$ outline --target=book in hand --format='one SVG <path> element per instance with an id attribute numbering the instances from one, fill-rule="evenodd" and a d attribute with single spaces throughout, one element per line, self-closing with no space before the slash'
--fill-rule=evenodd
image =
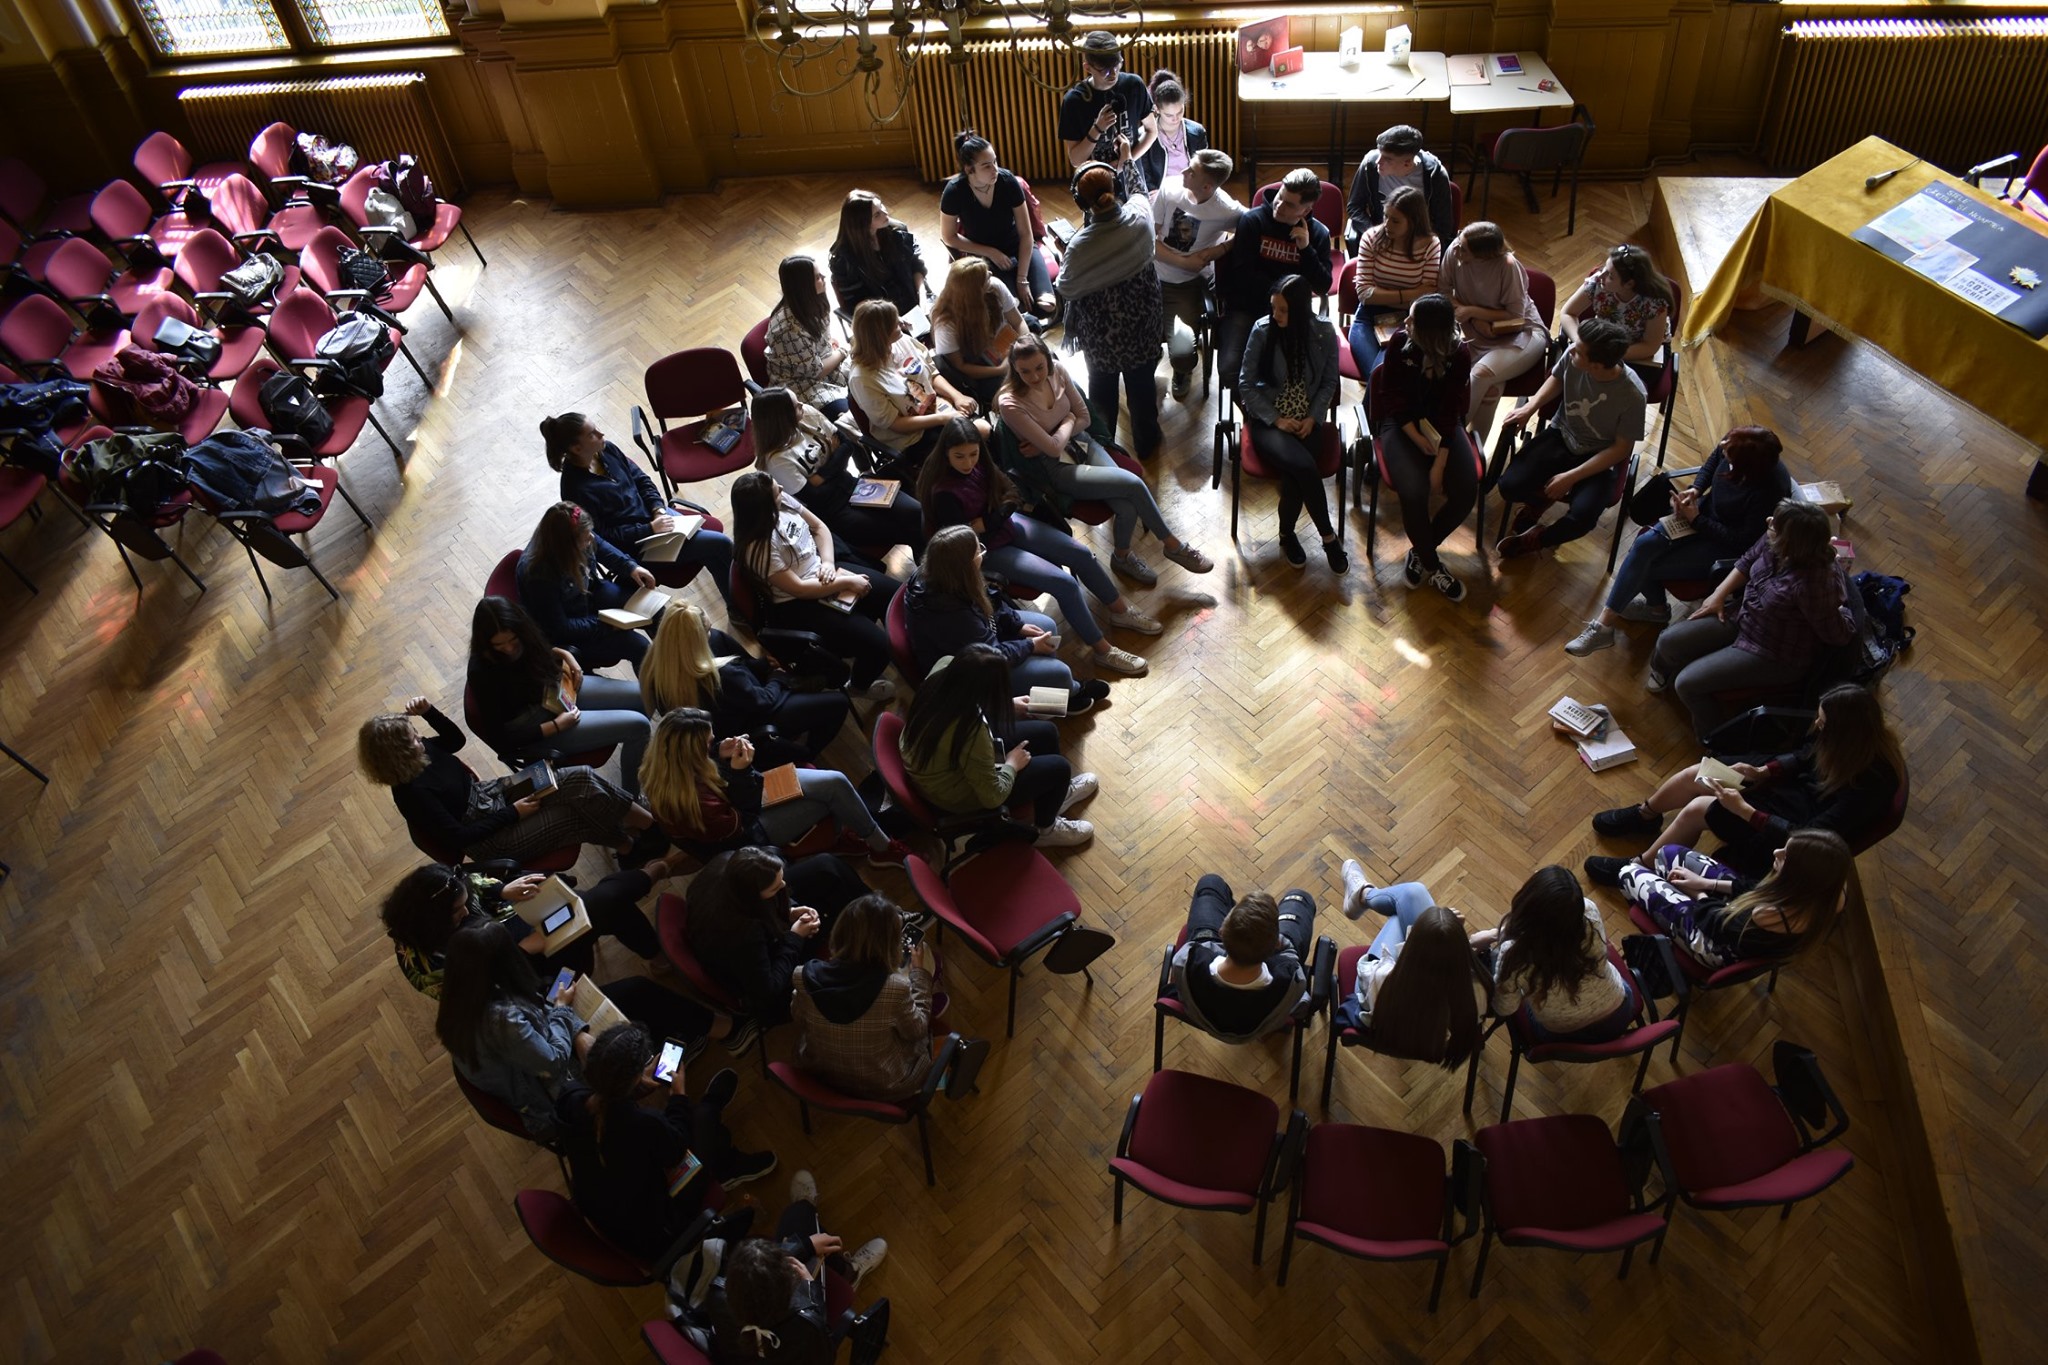
<path id="1" fill-rule="evenodd" d="M 860 478 L 848 500 L 848 506 L 887 508 L 894 505 L 900 492 L 901 481 L 893 479 Z"/>
<path id="2" fill-rule="evenodd" d="M 602 609 L 596 614 L 607 624 L 620 629 L 635 629 L 652 624 L 656 617 L 668 606 L 672 599 L 670 595 L 655 588 L 641 588 L 620 607 Z"/>
<path id="3" fill-rule="evenodd" d="M 1608 722 L 1608 717 L 1566 695 L 1547 712 L 1551 719 L 1572 733 L 1581 737 L 1591 737 L 1597 735 Z"/>
<path id="4" fill-rule="evenodd" d="M 1017 340 L 1020 335 L 1014 326 L 1005 324 L 995 336 L 991 343 L 989 354 L 992 358 L 992 363 L 1005 364 L 1011 347 Z"/>
<path id="5" fill-rule="evenodd" d="M 761 773 L 763 807 L 773 806 L 799 798 L 802 794 L 795 763 L 787 763 Z"/>
<path id="6" fill-rule="evenodd" d="M 676 524 L 676 530 L 655 533 L 638 541 L 639 557 L 643 563 L 670 563 L 677 559 L 683 548 L 704 524 L 704 518 L 701 514 L 685 512 L 670 513 Z"/>
<path id="7" fill-rule="evenodd" d="M 1674 541 L 1696 534 L 1696 526 L 1680 517 L 1674 512 L 1659 519 L 1658 524 L 1668 539 Z"/>
<path id="8" fill-rule="evenodd" d="M 1728 764 L 1711 756 L 1704 756 L 1698 764 L 1697 780 L 1702 787 L 1713 790 L 1717 784 L 1724 785 L 1738 789 L 1742 788 L 1746 780 L 1738 771 Z"/>
<path id="9" fill-rule="evenodd" d="M 1819 506 L 1823 511 L 1833 514 L 1849 510 L 1853 505 L 1853 499 L 1847 496 L 1838 481 L 1818 481 L 1813 483 L 1796 484 L 1799 499 Z"/>
<path id="10" fill-rule="evenodd" d="M 675 1197 L 691 1184 L 701 1173 L 703 1169 L 701 1161 L 692 1152 L 686 1151 L 681 1163 L 668 1173 L 668 1193 L 671 1198 Z"/>
<path id="11" fill-rule="evenodd" d="M 545 760 L 538 760 L 515 773 L 506 783 L 501 792 L 508 802 L 516 802 L 537 794 L 544 794 L 553 790 L 558 782 L 550 764 Z"/>
<path id="12" fill-rule="evenodd" d="M 1619 728 L 1610 724 L 1603 735 L 1578 741 L 1577 750 L 1580 758 L 1591 771 L 1599 772 L 1636 760 L 1637 749 Z"/>
<path id="13" fill-rule="evenodd" d="M 1415 426 L 1425 439 L 1428 453 L 1444 447 L 1443 438 L 1435 425 L 1428 418 L 1416 418 Z"/>
<path id="14" fill-rule="evenodd" d="M 1067 716 L 1071 694 L 1069 688 L 1056 686 L 1033 686 L 1028 693 L 1027 712 L 1029 716 L 1054 718 Z"/>
<path id="15" fill-rule="evenodd" d="M 592 928 L 584 902 L 559 876 L 550 875 L 532 898 L 512 904 L 512 908 L 522 920 L 545 935 L 544 952 L 550 956 L 579 939 Z"/>
<path id="16" fill-rule="evenodd" d="M 746 414 L 744 408 L 734 408 L 715 414 L 700 436 L 702 442 L 722 454 L 729 454 L 739 443 L 746 424 Z"/>
<path id="17" fill-rule="evenodd" d="M 572 969 L 563 968 L 548 996 L 551 1003 L 569 1008 L 581 1018 L 594 1035 L 600 1035 L 610 1028 L 629 1021 L 588 975 L 575 973 Z"/>
<path id="18" fill-rule="evenodd" d="M 859 594 L 851 588 L 838 594 L 820 599 L 824 605 L 837 611 L 850 614 L 859 600 Z"/>

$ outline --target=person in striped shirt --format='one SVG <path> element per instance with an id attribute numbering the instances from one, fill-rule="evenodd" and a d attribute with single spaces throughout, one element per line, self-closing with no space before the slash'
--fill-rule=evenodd
<path id="1" fill-rule="evenodd" d="M 1348 268 L 1354 270 L 1357 304 L 1348 340 L 1359 374 L 1369 377 L 1382 354 L 1374 324 L 1383 313 L 1402 314 L 1418 298 L 1437 292 L 1441 266 L 1441 246 L 1431 228 L 1428 206 L 1422 191 L 1405 185 L 1387 198 L 1384 221 L 1368 229 L 1361 240 L 1358 256 Z"/>

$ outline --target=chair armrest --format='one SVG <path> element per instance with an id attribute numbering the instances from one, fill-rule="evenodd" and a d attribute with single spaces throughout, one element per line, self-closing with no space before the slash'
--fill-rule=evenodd
<path id="1" fill-rule="evenodd" d="M 1171 987 L 1171 971 L 1172 963 L 1177 951 L 1175 945 L 1169 944 L 1163 952 L 1155 992 L 1155 1000 L 1167 995 Z"/>
<path id="2" fill-rule="evenodd" d="M 801 650 L 807 648 L 824 648 L 822 640 L 815 632 L 782 627 L 764 627 L 756 632 L 756 639 L 761 645 L 763 652 L 777 662 L 785 655 L 792 658 Z"/>
<path id="3" fill-rule="evenodd" d="M 750 378 L 743 378 L 743 385 L 749 395 L 756 398 L 766 391 L 765 387 Z"/>
<path id="4" fill-rule="evenodd" d="M 1116 1156 L 1121 1157 L 1127 1156 L 1130 1143 L 1138 1116 L 1142 1098 L 1141 1094 L 1132 1097 L 1116 1147 Z"/>
<path id="5" fill-rule="evenodd" d="M 1064 911 L 1061 915 L 1018 943 L 1010 955 L 1014 958 L 1023 958 L 1063 935 L 1078 922 L 1078 914 Z"/>
<path id="6" fill-rule="evenodd" d="M 665 1285 L 676 1263 L 702 1243 L 718 1216 L 712 1211 L 706 1208 L 697 1214 L 678 1237 L 649 1268 L 654 1281 Z"/>
<path id="7" fill-rule="evenodd" d="M 386 224 L 363 224 L 356 228 L 357 235 L 368 245 L 374 238 L 381 238 L 403 242 L 405 238 L 403 233 L 397 227 Z"/>
<path id="8" fill-rule="evenodd" d="M 228 509 L 217 511 L 207 508 L 216 521 L 224 525 L 234 526 L 250 523 L 273 523 L 275 518 L 273 514 L 255 509 Z"/>
<path id="9" fill-rule="evenodd" d="M 164 193 L 167 199 L 173 198 L 171 191 L 185 189 L 196 189 L 199 183 L 194 179 L 186 179 L 178 179 L 158 183 L 157 188 Z"/>
<path id="10" fill-rule="evenodd" d="M 1262 1182 L 1262 1198 L 1271 1199 L 1286 1189 L 1298 1160 L 1298 1155 L 1305 1147 L 1309 1125 L 1306 1113 L 1298 1108 L 1291 1112 L 1285 1128 L 1275 1138 Z"/>
<path id="11" fill-rule="evenodd" d="M 1811 1051 L 1781 1038 L 1773 1048 L 1773 1071 L 1778 1083 L 1774 1088 L 1793 1119 L 1802 1139 L 1802 1151 L 1809 1151 L 1833 1141 L 1849 1128 L 1849 1118 L 1820 1069 L 1817 1058 Z M 1834 1121 L 1826 1131 L 1814 1136 L 1813 1130 L 1831 1115 Z"/>
<path id="12" fill-rule="evenodd" d="M 1320 936 L 1317 942 L 1312 962 L 1310 997 L 1312 1014 L 1326 1007 L 1331 999 L 1334 991 L 1336 962 L 1338 954 L 1334 940 L 1328 936 Z"/>
<path id="13" fill-rule="evenodd" d="M 661 471 L 658 458 L 654 451 L 653 446 L 657 439 L 657 434 L 643 406 L 634 403 L 630 410 L 631 438 L 652 470 L 659 476 Z"/>

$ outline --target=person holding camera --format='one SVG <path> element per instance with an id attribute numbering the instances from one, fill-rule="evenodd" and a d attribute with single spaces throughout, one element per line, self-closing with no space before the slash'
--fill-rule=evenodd
<path id="1" fill-rule="evenodd" d="M 1140 163 L 1151 150 L 1157 137 L 1157 122 L 1150 93 L 1143 78 L 1122 69 L 1121 43 L 1114 34 L 1096 29 L 1081 40 L 1084 77 L 1064 94 L 1060 103 L 1058 131 L 1071 165 L 1077 169 L 1094 159 L 1116 167 L 1119 200 L 1145 191 Z"/>

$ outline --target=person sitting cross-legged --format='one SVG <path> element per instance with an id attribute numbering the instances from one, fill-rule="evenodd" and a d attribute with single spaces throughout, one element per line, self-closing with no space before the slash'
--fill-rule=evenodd
<path id="1" fill-rule="evenodd" d="M 1711 971 L 1745 959 L 1789 959 L 1826 930 L 1841 907 L 1854 862 L 1847 844 L 1835 832 L 1819 829 L 1799 829 L 1772 855 L 1771 874 L 1758 884 L 1717 861 L 1678 844 L 1659 848 L 1653 868 L 1630 862 L 1619 869 L 1619 885 L 1634 903 L 1643 908 L 1687 955 Z"/>
<path id="2" fill-rule="evenodd" d="M 1611 499 L 1613 470 L 1627 459 L 1644 432 L 1647 401 L 1643 382 L 1622 363 L 1628 348 L 1627 332 L 1618 324 L 1595 318 L 1581 324 L 1577 340 L 1532 397 L 1504 417 L 1504 425 L 1519 428 L 1553 400 L 1561 400 L 1555 422 L 1523 445 L 1499 477 L 1499 489 L 1507 501 L 1523 504 L 1495 551 L 1505 560 L 1573 541 L 1591 531 Z M 1551 503 L 1567 502 L 1564 515 L 1545 526 L 1540 520 Z"/>
<path id="3" fill-rule="evenodd" d="M 1221 875 L 1206 874 L 1199 880 L 1189 910 L 1186 941 L 1175 954 L 1171 966 L 1171 987 L 1190 1019 L 1206 1031 L 1229 1042 L 1250 1042 L 1283 1027 L 1308 1005 L 1310 986 L 1308 964 L 1313 952 L 1315 903 L 1306 891 L 1292 888 L 1277 901 L 1268 893 L 1258 890 L 1238 899 Z"/>

